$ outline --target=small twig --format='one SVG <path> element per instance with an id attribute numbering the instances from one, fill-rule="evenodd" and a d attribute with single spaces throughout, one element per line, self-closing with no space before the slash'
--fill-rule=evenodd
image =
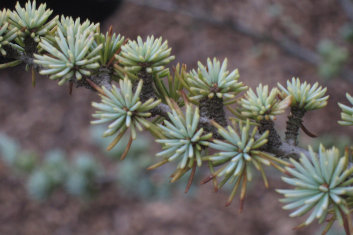
<path id="1" fill-rule="evenodd" d="M 153 76 L 152 74 L 147 72 L 146 70 L 146 66 L 143 66 L 142 70 L 138 73 L 138 78 L 143 80 L 143 84 L 142 89 L 140 94 L 140 98 L 141 102 L 144 102 L 151 98 L 152 98 L 156 99 L 157 97 L 154 90 L 153 85 Z"/>
<path id="2" fill-rule="evenodd" d="M 317 137 L 317 135 L 313 133 L 306 128 L 302 122 L 301 126 L 301 130 L 302 129 L 304 133 L 310 137 L 315 138 Z"/>
<path id="3" fill-rule="evenodd" d="M 305 149 L 300 147 L 289 144 L 283 141 L 282 141 L 281 145 L 277 147 L 268 149 L 266 149 L 266 151 L 275 155 L 276 157 L 281 158 L 292 158 L 297 160 L 300 159 L 302 153 L 305 157 L 311 158 L 308 150 Z"/>
<path id="4" fill-rule="evenodd" d="M 36 85 L 36 76 L 35 72 L 36 72 L 34 68 L 32 66 L 31 70 L 32 78 L 32 86 L 35 87 Z"/>
<path id="5" fill-rule="evenodd" d="M 72 95 L 73 87 L 73 82 L 70 82 L 69 85 L 69 95 Z"/>
<path id="6" fill-rule="evenodd" d="M 86 80 L 89 84 L 91 87 L 92 87 L 98 92 L 103 95 L 105 95 L 105 94 L 104 90 L 88 78 L 86 78 Z"/>
<path id="7" fill-rule="evenodd" d="M 266 144 L 267 148 L 275 148 L 281 145 L 281 139 L 274 126 L 274 122 L 271 120 L 263 120 L 261 121 L 260 122 L 259 133 L 261 134 L 265 132 L 265 131 L 269 131 L 268 139 L 268 143 Z"/>

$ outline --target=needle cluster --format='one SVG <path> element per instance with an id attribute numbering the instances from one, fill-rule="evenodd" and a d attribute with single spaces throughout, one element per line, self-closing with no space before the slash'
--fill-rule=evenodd
<path id="1" fill-rule="evenodd" d="M 250 88 L 245 95 L 245 97 L 241 99 L 241 114 L 246 117 L 253 119 L 257 121 L 266 120 L 270 120 L 274 121 L 277 115 L 284 113 L 286 109 L 289 105 L 291 100 L 291 96 L 287 96 L 283 101 L 278 99 L 279 92 L 277 88 L 273 88 L 269 93 L 268 85 L 263 86 L 261 83 L 256 89 L 256 93 Z"/>
<path id="2" fill-rule="evenodd" d="M 92 116 L 98 120 L 90 122 L 93 124 L 110 123 L 107 130 L 103 134 L 104 137 L 115 135 L 117 136 L 115 138 L 108 148 L 110 151 L 120 140 L 128 129 L 130 129 L 130 135 L 131 143 L 137 136 L 136 130 L 142 131 L 145 128 L 150 128 L 151 126 L 150 122 L 145 119 L 151 116 L 150 110 L 157 106 L 161 102 L 158 100 L 150 99 L 144 102 L 141 102 L 139 97 L 142 87 L 143 81 L 140 80 L 134 92 L 131 81 L 127 78 L 119 81 L 120 88 L 117 88 L 114 84 L 111 90 L 103 87 L 103 93 L 100 95 L 101 99 L 101 103 L 93 102 L 92 106 L 98 110 Z"/>
<path id="3" fill-rule="evenodd" d="M 314 153 L 312 148 L 308 148 L 311 156 L 310 160 L 303 155 L 299 162 L 291 159 L 294 168 L 288 167 L 286 169 L 291 177 L 282 177 L 283 181 L 295 188 L 291 189 L 276 190 L 286 197 L 280 201 L 287 204 L 283 208 L 287 210 L 296 209 L 289 215 L 292 217 L 301 216 L 307 213 L 311 214 L 302 225 L 308 225 L 316 219 L 321 223 L 326 219 L 328 214 L 332 211 L 337 217 L 341 224 L 343 224 L 343 217 L 350 212 L 346 200 L 346 196 L 352 196 L 353 192 L 352 181 L 351 177 L 353 169 L 348 167 L 348 152 L 342 157 L 337 148 L 326 149 L 321 145 L 318 154 Z"/>
<path id="4" fill-rule="evenodd" d="M 191 92 L 190 100 L 197 101 L 203 98 L 207 98 L 212 99 L 213 97 L 217 97 L 224 100 L 224 102 L 228 102 L 233 101 L 236 95 L 242 91 L 246 90 L 247 87 L 243 85 L 243 83 L 238 81 L 239 77 L 239 73 L 237 69 L 230 72 L 227 69 L 227 59 L 224 60 L 221 65 L 220 61 L 215 58 L 212 61 L 209 57 L 207 60 L 207 65 L 205 66 L 200 62 L 198 62 L 198 70 L 191 70 L 186 79 L 187 84 Z"/>
<path id="5" fill-rule="evenodd" d="M 338 104 L 342 110 L 341 115 L 341 119 L 343 119 L 337 122 L 341 125 L 350 126 L 352 126 L 353 124 L 353 107 L 350 107 L 341 103 Z M 351 105 L 353 105 L 353 97 L 346 93 L 346 96 Z"/>
<path id="6" fill-rule="evenodd" d="M 292 81 L 287 80 L 287 88 L 283 87 L 279 82 L 278 85 L 282 92 L 281 96 L 283 97 L 292 96 L 291 106 L 302 109 L 306 111 L 318 109 L 325 107 L 327 103 L 329 96 L 324 96 L 328 88 L 322 88 L 317 82 L 312 86 L 305 81 L 302 83 L 299 78 L 294 78 L 293 76 Z"/>
<path id="7" fill-rule="evenodd" d="M 144 69 L 147 73 L 152 74 L 158 74 L 159 78 L 168 75 L 169 71 L 165 66 L 171 62 L 175 57 L 171 55 L 171 48 L 168 47 L 168 41 L 162 41 L 162 37 L 154 39 L 154 36 L 148 36 L 144 42 L 140 36 L 138 36 L 137 40 L 131 40 L 121 47 L 122 51 L 117 57 L 117 58 L 127 71 L 136 74 L 140 71 Z"/>

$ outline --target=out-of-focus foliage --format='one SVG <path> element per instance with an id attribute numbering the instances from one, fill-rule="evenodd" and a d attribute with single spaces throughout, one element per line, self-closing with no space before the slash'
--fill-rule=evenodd
<path id="1" fill-rule="evenodd" d="M 288 33 L 293 35 L 297 37 L 301 36 L 303 33 L 303 29 L 292 17 L 287 14 L 284 13 L 284 11 L 283 6 L 279 3 L 274 3 L 267 7 L 267 12 L 270 17 L 275 20 L 279 23 L 279 27 L 284 28 Z"/>
<path id="2" fill-rule="evenodd" d="M 130 150 L 125 160 L 118 163 L 114 168 L 117 185 L 119 192 L 127 196 L 132 196 L 144 200 L 167 199 L 176 191 L 184 186 L 187 181 L 186 177 L 182 178 L 174 184 L 170 184 L 166 176 L 172 167 L 162 168 L 155 171 L 152 171 L 145 169 L 154 162 L 154 156 L 148 151 L 152 143 L 147 136 L 142 136 L 133 142 Z M 123 153 L 124 149 L 128 142 L 128 138 L 123 138 L 117 145 L 117 147 L 108 152 L 104 147 L 111 141 L 112 137 L 105 138 L 101 138 L 102 127 L 96 126 L 91 128 L 91 135 L 95 143 L 104 153 L 107 156 L 113 160 L 118 160 Z M 193 186 L 190 191 L 191 195 L 194 190 Z"/>
<path id="3" fill-rule="evenodd" d="M 351 23 L 347 23 L 343 25 L 340 29 L 340 33 L 343 38 L 344 39 L 349 42 L 353 42 L 353 25 Z"/>
<path id="4" fill-rule="evenodd" d="M 341 70 L 347 61 L 349 57 L 349 53 L 347 49 L 348 48 L 342 47 L 329 40 L 323 40 L 319 43 L 318 47 L 318 51 L 320 56 L 321 56 L 321 60 L 318 69 L 321 76 L 327 79 L 338 75 L 341 71 Z"/>
<path id="5" fill-rule="evenodd" d="M 67 160 L 67 157 L 63 151 L 59 150 L 53 150 L 45 154 L 43 161 L 39 161 L 38 155 L 22 149 L 16 141 L 9 137 L 1 133 L 0 138 L 0 159 L 10 168 L 14 170 L 20 175 L 28 175 L 27 180 L 27 187 L 29 195 L 35 199 L 42 200 L 48 198 L 54 191 L 61 189 L 66 189 L 70 194 L 83 197 L 84 198 L 89 198 L 93 196 L 97 185 L 97 181 L 102 175 L 102 166 L 94 160 L 93 156 L 87 153 L 79 153 L 75 155 L 73 163 Z"/>
<path id="6" fill-rule="evenodd" d="M 18 172 L 24 172 L 29 173 L 35 168 L 37 163 L 38 163 L 37 155 L 29 151 L 22 150 L 18 143 L 16 141 L 4 134 L 0 133 L 0 155 L 1 159 L 7 166 L 12 168 Z"/>
<path id="7" fill-rule="evenodd" d="M 97 186 L 98 182 L 96 181 L 103 176 L 103 168 L 91 154 L 83 153 L 77 153 L 74 161 L 72 165 L 72 168 L 69 173 L 65 186 L 68 192 L 74 195 L 85 197 L 89 197 L 96 194 L 98 189 Z"/>
<path id="8" fill-rule="evenodd" d="M 145 169 L 153 163 L 153 156 L 146 149 L 150 148 L 151 143 L 147 137 L 142 136 L 133 143 L 128 154 L 128 159 L 121 162 L 114 167 L 106 170 L 93 155 L 83 152 L 79 152 L 74 155 L 72 161 L 69 161 L 67 156 L 62 150 L 53 150 L 45 154 L 44 158 L 41 162 L 38 155 L 22 149 L 18 143 L 13 139 L 4 134 L 0 134 L 0 160 L 17 173 L 20 178 L 26 176 L 28 194 L 33 198 L 39 200 L 44 200 L 48 198 L 57 190 L 64 190 L 71 195 L 79 197 L 83 199 L 90 199 L 99 193 L 101 183 L 107 179 L 117 184 L 118 190 L 124 195 L 145 200 L 165 199 L 171 196 L 174 191 L 184 186 L 187 182 L 187 178 L 182 178 L 177 184 L 170 184 L 167 179 L 166 175 L 170 169 L 162 169 L 153 172 Z M 104 146 L 110 141 L 110 138 L 101 138 L 102 127 L 94 127 L 91 132 L 95 144 L 115 163 L 119 158 L 123 152 L 128 140 L 127 138 L 123 138 L 116 148 L 111 151 L 106 151 Z M 194 190 L 192 186 L 191 191 L 191 195 Z M 111 170 L 113 174 L 109 177 Z"/>
<path id="9" fill-rule="evenodd" d="M 29 195 L 36 199 L 42 200 L 50 196 L 54 191 L 56 189 L 60 187 L 65 183 L 69 169 L 68 167 L 68 163 L 65 158 L 65 156 L 63 152 L 59 150 L 54 150 L 46 154 L 45 158 L 42 164 L 38 165 L 36 169 L 35 168 L 28 178 L 27 185 Z"/>

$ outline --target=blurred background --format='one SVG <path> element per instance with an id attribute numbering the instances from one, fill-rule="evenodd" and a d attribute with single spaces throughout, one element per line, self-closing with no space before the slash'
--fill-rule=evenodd
<path id="1" fill-rule="evenodd" d="M 168 184 L 168 174 L 172 170 L 167 166 L 152 172 L 146 172 L 145 167 L 157 161 L 153 155 L 160 149 L 148 133 L 141 135 L 126 160 L 122 162 L 118 160 L 121 153 L 119 148 L 109 154 L 103 150 L 109 141 L 101 139 L 102 129 L 90 127 L 92 109 L 91 102 L 99 99 L 94 92 L 83 89 L 75 89 L 70 97 L 68 87 L 61 87 L 46 78 L 38 78 L 36 87 L 32 88 L 30 73 L 24 71 L 22 67 L 0 72 L 0 234 L 151 234 L 279 234 L 320 234 L 324 226 L 315 224 L 300 230 L 292 230 L 305 218 L 291 219 L 287 211 L 283 211 L 278 201 L 280 196 L 272 189 L 284 187 L 277 172 L 271 172 L 270 189 L 266 191 L 260 178 L 255 178 L 251 184 L 243 213 L 238 212 L 239 205 L 235 200 L 231 206 L 224 207 L 227 196 L 227 189 L 214 194 L 212 184 L 200 186 L 198 182 L 207 175 L 207 171 L 202 172 L 195 181 L 192 190 L 187 194 L 182 193 L 187 178 L 174 185 Z M 351 54 L 353 47 L 353 0 L 314 0 L 310 1 L 250 0 L 242 1 L 220 0 L 216 1 L 206 0 L 193 1 L 189 0 L 126 0 L 122 1 L 106 0 L 86 1 L 56 1 L 49 1 L 48 5 L 59 14 L 79 16 L 102 22 L 102 32 L 112 25 L 114 31 L 132 39 L 140 35 L 144 37 L 152 34 L 167 39 L 177 62 L 185 63 L 189 69 L 196 67 L 197 61 L 205 62 L 208 57 L 228 58 L 230 69 L 239 68 L 241 81 L 253 88 L 260 83 L 276 86 L 277 82 L 283 84 L 294 76 L 311 83 L 318 82 L 327 87 L 330 97 L 328 107 L 318 111 L 309 112 L 304 119 L 305 126 L 320 137 L 314 140 L 301 134 L 301 145 L 305 147 L 309 144 L 315 146 L 321 141 L 328 147 L 334 144 L 341 148 L 352 143 L 352 130 L 338 125 L 340 112 L 337 102 L 346 103 L 345 92 L 353 93 L 353 62 Z M 285 127 L 286 115 L 282 115 L 275 124 L 280 131 Z M 11 7 L 16 1 L 2 1 L 3 6 Z M 344 234 L 339 229 L 335 229 L 329 234 Z"/>

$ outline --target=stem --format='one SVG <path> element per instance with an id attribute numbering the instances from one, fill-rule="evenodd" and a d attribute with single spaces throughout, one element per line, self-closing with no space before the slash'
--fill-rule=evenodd
<path id="1" fill-rule="evenodd" d="M 275 148 L 271 148 L 267 150 L 268 152 L 276 155 L 276 157 L 281 158 L 292 158 L 297 160 L 300 159 L 301 155 L 301 152 L 305 156 L 310 159 L 311 157 L 308 150 L 302 148 L 294 145 L 289 144 L 285 142 L 281 142 L 283 143 L 279 146 Z"/>
<path id="2" fill-rule="evenodd" d="M 37 49 L 38 43 L 34 41 L 34 40 L 30 35 L 26 35 L 24 38 L 24 42 L 25 46 L 24 48 L 25 50 L 25 54 L 30 57 L 33 57 L 33 54 L 37 52 Z"/>
<path id="3" fill-rule="evenodd" d="M 223 100 L 222 98 L 214 97 L 210 99 L 207 97 L 200 100 L 200 106 L 199 104 L 200 112 L 200 116 L 205 118 L 214 120 L 215 121 L 219 124 L 224 127 L 227 125 L 227 121 L 225 115 L 224 109 Z M 211 125 L 206 125 L 202 124 L 202 126 L 205 130 L 207 132 L 211 132 L 215 135 L 213 136 L 217 138 L 219 137 L 218 131 L 217 133 L 217 128 Z"/>
<path id="4" fill-rule="evenodd" d="M 140 95 L 140 101 L 143 102 L 144 102 L 151 98 L 157 99 L 157 97 L 155 94 L 155 92 L 153 86 L 153 79 L 152 74 L 147 72 L 146 69 L 146 67 L 145 67 L 138 73 L 138 77 L 143 80 L 143 86 Z"/>
<path id="5" fill-rule="evenodd" d="M 302 119 L 306 111 L 303 109 L 296 107 L 291 107 L 291 111 L 288 117 L 287 125 L 285 134 L 285 138 L 288 143 L 292 145 L 296 145 L 298 144 L 298 140 L 299 130 L 302 125 Z"/>
<path id="6" fill-rule="evenodd" d="M 97 70 L 99 71 L 94 75 L 89 76 L 88 79 L 90 80 L 99 87 L 101 87 L 103 86 L 109 90 L 110 90 L 112 89 L 111 80 L 112 73 L 111 69 L 105 67 L 101 67 Z M 76 87 L 84 87 L 91 90 L 95 91 L 97 90 L 95 87 L 91 85 L 91 83 L 87 80 L 83 78 L 84 79 L 79 80 L 73 79 L 72 82 L 76 83 Z"/>
<path id="7" fill-rule="evenodd" d="M 268 141 L 265 147 L 270 149 L 279 147 L 282 144 L 281 139 L 274 127 L 274 122 L 271 120 L 261 120 L 260 123 L 259 129 L 259 133 L 261 134 L 268 130 L 269 132 Z"/>

